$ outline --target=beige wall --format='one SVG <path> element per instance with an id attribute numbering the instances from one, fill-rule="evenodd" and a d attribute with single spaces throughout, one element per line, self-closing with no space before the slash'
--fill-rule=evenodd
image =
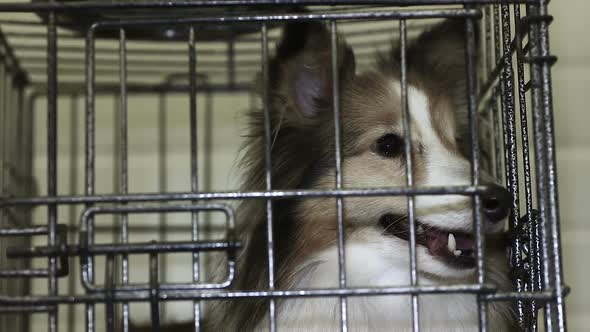
<path id="1" fill-rule="evenodd" d="M 565 1 L 552 1 L 550 5 L 551 14 L 555 16 L 555 20 L 551 27 L 551 42 L 552 52 L 560 58 L 553 71 L 554 105 L 556 132 L 560 208 L 562 228 L 562 239 L 566 282 L 573 288 L 567 302 L 569 326 L 572 331 L 586 331 L 590 325 L 590 284 L 586 278 L 590 272 L 587 255 L 590 249 L 588 238 L 590 234 L 590 225 L 586 208 L 588 204 L 586 199 L 590 197 L 590 177 L 586 172 L 590 167 L 590 131 L 587 125 L 590 119 L 590 115 L 586 98 L 590 91 L 590 43 L 587 13 L 590 8 L 590 2 L 583 0 L 569 0 Z"/>

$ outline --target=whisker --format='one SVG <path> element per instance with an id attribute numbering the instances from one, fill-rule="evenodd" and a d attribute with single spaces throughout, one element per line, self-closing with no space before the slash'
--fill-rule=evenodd
<path id="1" fill-rule="evenodd" d="M 400 217 L 391 223 L 386 227 L 384 229 L 381 234 L 382 235 L 386 233 L 386 232 L 390 234 L 397 234 L 402 233 L 404 232 L 393 233 L 388 231 L 390 227 L 394 226 L 394 225 L 403 220 L 408 218 L 405 216 L 400 216 Z"/>

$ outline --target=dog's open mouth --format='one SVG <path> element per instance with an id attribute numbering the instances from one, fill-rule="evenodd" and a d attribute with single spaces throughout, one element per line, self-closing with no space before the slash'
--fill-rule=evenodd
<path id="1" fill-rule="evenodd" d="M 416 243 L 427 248 L 431 255 L 455 267 L 467 269 L 475 267 L 475 250 L 474 252 L 475 241 L 472 235 L 461 231 L 457 231 L 445 230 L 425 225 L 416 220 Z M 380 219 L 380 223 L 386 233 L 397 237 L 409 242 L 410 234 L 409 224 L 407 216 L 403 216 L 391 214 L 385 214 Z"/>

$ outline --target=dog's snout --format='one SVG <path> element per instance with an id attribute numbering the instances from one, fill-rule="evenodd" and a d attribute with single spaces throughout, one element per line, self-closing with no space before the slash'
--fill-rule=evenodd
<path id="1" fill-rule="evenodd" d="M 482 207 L 483 213 L 487 220 L 493 223 L 499 222 L 500 221 L 507 217 L 510 212 L 511 208 L 511 204 L 512 198 L 511 194 L 504 188 L 500 186 L 494 184 L 490 184 L 488 189 L 485 194 L 482 195 Z"/>

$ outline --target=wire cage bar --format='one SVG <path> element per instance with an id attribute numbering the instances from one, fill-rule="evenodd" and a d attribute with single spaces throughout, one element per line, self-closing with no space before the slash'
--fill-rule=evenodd
<path id="1" fill-rule="evenodd" d="M 548 31 L 551 21 L 546 0 L 495 1 L 491 0 L 276 1 L 254 0 L 220 1 L 50 1 L 0 3 L 0 330 L 37 331 L 42 326 L 50 331 L 131 331 L 134 305 L 146 304 L 152 330 L 164 330 L 168 302 L 190 302 L 190 331 L 205 331 L 210 302 L 249 299 L 267 299 L 268 331 L 278 331 L 281 300 L 295 298 L 338 298 L 339 329 L 346 332 L 351 326 L 348 301 L 355 297 L 408 295 L 411 300 L 408 312 L 413 332 L 423 330 L 419 297 L 428 294 L 474 294 L 477 298 L 479 331 L 488 331 L 490 302 L 509 302 L 514 308 L 517 331 L 567 331 L 565 297 L 568 292 L 562 272 L 552 101 L 551 67 L 557 58 L 550 53 Z M 272 175 L 274 137 L 269 90 L 271 60 L 281 27 L 288 22 L 322 22 L 329 30 L 334 152 L 334 187 L 325 190 L 277 188 Z M 471 181 L 468 185 L 423 187 L 416 184 L 412 155 L 418 148 L 413 142 L 408 97 L 407 47 L 416 35 L 436 22 L 450 17 L 464 22 L 466 101 L 470 135 Z M 350 188 L 343 181 L 342 102 L 338 62 L 340 35 L 349 38 L 358 55 L 357 66 L 369 69 L 376 53 L 399 45 L 401 106 L 405 162 L 405 187 Z M 348 285 L 344 207 L 348 197 L 407 197 L 409 232 L 409 285 L 386 287 L 355 287 Z M 333 198 L 337 219 L 338 287 L 283 290 L 277 282 L 276 202 L 307 198 Z M 477 278 L 474 283 L 422 286 L 418 269 L 416 200 L 421 196 L 463 195 L 472 199 Z M 215 116 L 224 110 L 215 108 L 216 95 L 249 95 L 251 106 L 263 111 L 264 177 L 262 188 L 214 188 L 213 177 L 219 164 L 214 160 Z M 508 218 L 511 291 L 506 291 L 487 281 L 485 261 L 485 228 L 481 212 L 482 196 L 493 189 L 479 180 L 485 172 L 504 185 L 511 195 L 511 212 Z M 236 229 L 242 218 L 233 208 L 240 202 L 257 200 L 265 203 L 266 289 L 234 289 L 238 258 L 245 246 Z M 133 144 L 138 99 L 157 100 L 156 146 L 147 152 L 157 160 L 156 186 L 150 190 L 134 189 Z M 167 168 L 175 156 L 170 151 L 169 100 L 186 96 L 186 131 L 182 134 L 188 171 L 185 185 L 170 191 L 171 175 Z M 190 270 L 185 281 L 170 281 L 171 256 L 181 254 Z M 112 151 L 103 152 L 105 105 L 108 99 L 114 114 L 105 127 L 112 127 Z M 221 256 L 224 279 L 212 281 L 211 255 Z M 190 235 L 182 240 L 169 240 L 169 233 L 176 229 Z M 188 215 L 188 223 L 174 224 L 172 214 Z M 157 216 L 157 224 L 133 218 Z M 183 10 L 199 10 L 200 15 L 183 15 Z M 137 241 L 143 233 L 151 234 L 151 240 Z M 220 27 L 216 35 L 206 36 L 212 27 Z M 45 322 L 36 324 L 33 318 L 44 316 Z M 90 13 L 92 20 L 74 20 Z M 126 18 L 108 16 L 116 11 Z M 133 274 L 146 277 L 137 282 Z M 84 315 L 75 314 L 82 307 Z"/>

